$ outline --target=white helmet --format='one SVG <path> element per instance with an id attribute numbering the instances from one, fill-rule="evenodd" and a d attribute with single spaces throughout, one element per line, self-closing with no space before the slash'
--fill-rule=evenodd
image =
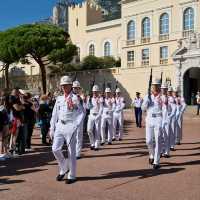
<path id="1" fill-rule="evenodd" d="M 122 92 L 121 91 L 120 88 L 117 88 L 115 92 L 118 93 Z"/>
<path id="2" fill-rule="evenodd" d="M 105 91 L 105 93 L 111 93 L 111 89 L 110 88 L 106 88 Z"/>
<path id="3" fill-rule="evenodd" d="M 78 81 L 74 81 L 72 87 L 75 88 L 80 88 L 80 82 Z"/>
<path id="4" fill-rule="evenodd" d="M 167 83 L 163 83 L 161 87 L 161 89 L 167 89 L 168 87 Z"/>
<path id="5" fill-rule="evenodd" d="M 63 85 L 72 85 L 72 81 L 71 77 L 67 76 L 63 76 L 64 77 L 61 77 L 60 83 L 61 87 Z"/>
<path id="6" fill-rule="evenodd" d="M 98 85 L 94 85 L 92 89 L 92 92 L 99 92 L 100 90 L 99 91 L 99 86 Z"/>
<path id="7" fill-rule="evenodd" d="M 173 91 L 173 87 L 171 86 L 168 87 L 168 92 L 172 92 Z"/>
<path id="8" fill-rule="evenodd" d="M 161 80 L 157 78 L 154 78 L 152 82 L 152 85 L 161 85 Z"/>

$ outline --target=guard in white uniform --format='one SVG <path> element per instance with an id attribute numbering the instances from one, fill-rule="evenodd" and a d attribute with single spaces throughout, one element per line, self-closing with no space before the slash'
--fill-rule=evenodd
<path id="1" fill-rule="evenodd" d="M 117 127 L 118 124 L 119 132 L 118 139 L 121 140 L 122 140 L 123 136 L 123 125 L 124 121 L 123 110 L 125 107 L 125 101 L 123 97 L 121 96 L 121 92 L 120 88 L 117 88 L 115 92 L 116 94 L 115 98 L 113 98 L 114 105 L 113 120 L 113 141 L 117 140 L 116 139 L 116 135 Z"/>
<path id="2" fill-rule="evenodd" d="M 89 136 L 91 148 L 91 150 L 96 150 L 96 152 L 99 148 L 100 142 L 100 136 L 101 120 L 102 108 L 102 104 L 100 100 L 99 93 L 100 91 L 98 85 L 94 85 L 92 89 L 93 95 L 87 101 L 87 109 L 91 110 L 88 118 L 87 131 Z"/>
<path id="3" fill-rule="evenodd" d="M 106 141 L 106 124 L 108 128 L 108 135 L 107 140 L 109 145 L 113 144 L 112 143 L 113 133 L 113 112 L 115 105 L 114 106 L 114 101 L 112 97 L 112 93 L 110 88 L 106 88 L 105 91 L 105 98 L 102 97 L 101 99 L 102 107 L 101 131 L 101 145 L 105 145 L 104 144 Z"/>
<path id="4" fill-rule="evenodd" d="M 169 131 L 170 121 L 168 115 L 169 110 L 168 99 L 167 93 L 168 89 L 168 87 L 166 83 L 164 83 L 161 87 L 162 96 L 161 97 L 163 103 L 162 108 L 162 129 L 163 143 L 163 147 L 162 151 L 163 155 L 165 158 L 169 158 L 170 150 L 170 142 Z"/>
<path id="5" fill-rule="evenodd" d="M 178 94 L 178 88 L 175 88 L 174 91 L 173 95 L 175 99 L 177 109 L 176 110 L 176 124 L 175 139 L 175 143 L 179 146 L 182 139 L 182 131 L 183 115 L 186 108 L 186 104 L 184 98 L 181 98 Z"/>
<path id="6" fill-rule="evenodd" d="M 80 102 L 80 106 L 82 110 L 82 111 L 84 114 L 83 120 L 82 120 L 80 125 L 77 130 L 77 136 L 76 140 L 77 138 L 76 149 L 76 158 L 79 159 L 81 158 L 81 153 L 83 142 L 83 130 L 84 120 L 86 113 L 86 102 L 85 104 L 83 97 L 82 99 L 80 92 L 81 94 L 81 87 L 79 81 L 74 81 L 73 84 L 73 90 L 74 94 L 76 94 L 77 95 Z"/>
<path id="7" fill-rule="evenodd" d="M 159 162 L 160 164 L 161 143 L 162 131 L 162 104 L 163 104 L 160 92 L 160 84 L 161 84 L 159 79 L 155 79 L 152 83 L 152 94 L 149 96 L 148 94 L 144 99 L 144 101 L 142 105 L 142 109 L 147 111 L 146 122 L 146 143 L 148 147 L 149 151 L 149 163 L 152 164 L 154 169 L 158 169 L 160 167 Z M 154 141 L 155 139 L 155 143 L 154 145 Z"/>
<path id="8" fill-rule="evenodd" d="M 169 130 L 170 146 L 170 150 L 173 151 L 175 150 L 175 137 L 176 121 L 176 105 L 175 100 L 172 93 L 173 93 L 173 88 L 170 86 L 168 89 L 168 104 L 169 108 L 168 112 L 169 124 Z"/>
<path id="9" fill-rule="evenodd" d="M 59 168 L 59 174 L 57 177 L 57 181 L 61 181 L 64 177 L 68 171 L 68 178 L 66 182 L 68 184 L 74 183 L 76 180 L 76 137 L 77 129 L 80 125 L 83 118 L 83 115 L 78 98 L 72 91 L 72 79 L 68 76 L 62 76 L 60 84 L 64 93 L 64 95 L 57 98 L 53 111 L 51 120 L 50 125 L 51 123 L 50 132 L 50 136 L 53 140 L 52 150 L 54 155 L 58 162 Z M 62 150 L 65 141 L 68 148 L 68 160 L 64 156 Z"/>

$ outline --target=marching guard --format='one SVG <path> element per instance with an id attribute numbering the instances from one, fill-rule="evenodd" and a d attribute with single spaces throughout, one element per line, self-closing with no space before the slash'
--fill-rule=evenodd
<path id="1" fill-rule="evenodd" d="M 125 101 L 123 97 L 121 96 L 121 92 L 120 88 L 117 88 L 115 92 L 115 95 L 116 93 L 113 103 L 114 101 L 114 107 L 115 105 L 113 115 L 113 139 L 111 140 L 115 141 L 117 136 L 116 134 L 117 128 L 118 125 L 119 131 L 118 138 L 120 142 L 123 138 L 123 129 L 124 117 L 123 110 L 125 107 Z"/>
<path id="2" fill-rule="evenodd" d="M 77 130 L 77 135 L 76 152 L 76 158 L 79 159 L 81 158 L 81 153 L 83 142 L 83 131 L 84 121 L 86 113 L 86 104 L 82 96 L 81 95 L 81 89 L 80 82 L 76 80 L 76 81 L 73 82 L 73 90 L 74 94 L 76 94 L 77 95 L 80 102 L 80 106 L 82 110 L 82 111 L 84 114 L 84 116 L 82 120 L 80 125 Z"/>
<path id="3" fill-rule="evenodd" d="M 151 86 L 152 84 L 151 90 L 152 90 L 150 95 L 145 96 L 144 101 L 142 105 L 142 109 L 147 111 L 146 122 L 146 143 L 148 147 L 149 153 L 149 163 L 152 164 L 154 169 L 156 169 L 160 168 L 160 155 L 161 151 L 162 123 L 162 102 L 163 104 L 161 97 L 160 88 L 161 84 L 160 79 L 156 79 L 152 82 Z M 155 139 L 155 143 L 154 145 L 154 141 Z"/>
<path id="4" fill-rule="evenodd" d="M 113 144 L 112 143 L 113 133 L 113 115 L 114 105 L 114 101 L 112 97 L 112 93 L 110 88 L 106 88 L 105 91 L 105 98 L 103 97 L 101 97 L 102 109 L 101 127 L 101 145 L 104 145 L 106 141 L 106 125 L 108 128 L 108 136 L 107 140 L 109 145 Z"/>
<path id="5" fill-rule="evenodd" d="M 58 97 L 57 98 L 53 111 L 51 121 L 50 135 L 53 140 L 52 150 L 55 157 L 58 163 L 59 167 L 59 174 L 56 179 L 59 181 L 63 180 L 66 173 L 68 173 L 68 176 L 66 182 L 68 184 L 74 183 L 76 180 L 76 136 L 77 130 L 81 124 L 84 115 L 82 111 L 78 97 L 72 91 L 72 79 L 68 76 L 64 76 L 61 78 L 60 85 L 64 94 Z M 68 159 L 64 157 L 62 150 L 65 141 L 68 149 Z"/>
<path id="6" fill-rule="evenodd" d="M 90 145 L 91 150 L 99 151 L 100 140 L 100 136 L 101 120 L 102 108 L 102 104 L 99 96 L 100 90 L 98 85 L 94 85 L 92 89 L 92 97 L 90 97 L 87 101 L 87 109 L 91 110 L 88 118 L 87 131 L 89 136 L 90 142 L 91 147 Z"/>

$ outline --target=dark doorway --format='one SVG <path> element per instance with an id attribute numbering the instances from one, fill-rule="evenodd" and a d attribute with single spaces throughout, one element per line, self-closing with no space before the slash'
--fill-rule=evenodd
<path id="1" fill-rule="evenodd" d="M 196 95 L 198 90 L 200 90 L 200 68 L 191 68 L 184 74 L 184 78 L 183 82 L 184 86 L 184 96 L 185 100 L 188 105 L 192 105 L 196 103 L 195 98 Z"/>

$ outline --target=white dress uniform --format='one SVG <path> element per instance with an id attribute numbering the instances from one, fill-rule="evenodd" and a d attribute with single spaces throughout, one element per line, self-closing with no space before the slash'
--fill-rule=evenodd
<path id="1" fill-rule="evenodd" d="M 169 130 L 170 122 L 168 114 L 169 113 L 168 96 L 166 95 L 162 95 L 161 98 L 163 103 L 162 108 L 162 129 L 163 143 L 164 141 L 163 146 L 163 152 L 165 155 L 169 155 L 170 151 L 170 141 Z"/>
<path id="2" fill-rule="evenodd" d="M 101 105 L 100 98 L 98 97 L 93 97 L 89 99 L 88 98 L 87 105 L 87 109 L 91 110 L 90 111 L 90 113 L 88 119 L 87 129 L 90 141 L 91 148 L 93 148 L 98 149 L 100 144 L 100 128 L 102 108 L 102 103 Z"/>
<path id="3" fill-rule="evenodd" d="M 76 178 L 76 134 L 73 133 L 76 132 L 78 127 L 79 127 L 82 120 L 83 116 L 82 110 L 80 108 L 80 104 L 77 96 L 71 92 L 66 98 L 63 94 L 63 96 L 59 96 L 56 101 L 53 111 L 51 120 L 50 125 L 51 125 L 50 130 L 50 134 L 53 135 L 53 141 L 52 150 L 56 159 L 57 159 L 59 166 L 60 171 L 60 175 L 61 175 L 65 174 L 69 169 L 68 178 L 72 180 Z M 63 154 L 62 149 L 62 148 L 63 147 L 65 140 L 68 146 L 68 159 L 65 158 Z"/>
<path id="4" fill-rule="evenodd" d="M 172 150 L 175 146 L 175 137 L 176 121 L 176 107 L 175 100 L 173 96 L 168 96 L 168 102 L 169 108 L 168 112 L 169 124 L 169 130 L 170 144 L 170 148 L 172 148 Z"/>
<path id="5" fill-rule="evenodd" d="M 79 158 L 81 157 L 81 153 L 83 142 L 83 131 L 84 121 L 86 113 L 86 104 L 83 100 L 83 98 L 79 95 L 77 93 L 78 100 L 79 98 L 80 106 L 80 107 L 82 111 L 84 114 L 84 115 L 79 127 L 77 128 L 76 143 L 76 157 Z M 76 88 L 81 88 L 80 83 L 80 82 L 76 80 L 76 81 L 73 82 L 73 86 L 71 87 Z"/>
<path id="6" fill-rule="evenodd" d="M 83 131 L 84 121 L 86 113 L 86 104 L 80 96 L 78 96 L 79 98 L 80 103 L 80 107 L 82 111 L 84 114 L 83 118 L 80 124 L 80 125 L 77 130 L 77 136 L 76 151 L 76 156 L 78 159 L 81 155 L 81 152 L 83 144 Z"/>
<path id="7" fill-rule="evenodd" d="M 183 114 L 186 108 L 186 104 L 184 98 L 178 97 L 176 97 L 175 100 L 177 109 L 176 110 L 176 123 L 175 140 L 176 144 L 179 144 L 182 139 L 182 126 L 183 118 Z"/>
<path id="8" fill-rule="evenodd" d="M 154 160 L 153 164 L 158 165 L 159 165 L 160 159 L 161 146 L 162 128 L 162 106 L 163 102 L 162 101 L 160 93 L 158 96 L 151 95 L 151 102 L 148 96 L 149 95 L 145 96 L 142 106 L 142 110 L 147 110 L 146 123 L 146 141 L 147 147 L 148 145 L 150 159 L 152 159 Z M 155 143 L 154 145 L 154 141 L 155 139 Z"/>
<path id="9" fill-rule="evenodd" d="M 106 141 L 106 125 L 108 125 L 108 139 L 107 137 L 108 143 L 110 143 L 112 142 L 113 134 L 113 114 L 114 106 L 114 102 L 112 98 L 101 98 L 102 107 L 102 111 L 101 126 L 101 143 L 105 143 Z"/>
<path id="10" fill-rule="evenodd" d="M 123 97 L 120 96 L 118 97 L 113 98 L 114 105 L 113 120 L 113 139 L 116 139 L 116 134 L 117 124 L 119 127 L 119 139 L 122 139 L 123 137 L 123 127 L 124 119 L 123 110 L 125 107 L 125 101 Z"/>

